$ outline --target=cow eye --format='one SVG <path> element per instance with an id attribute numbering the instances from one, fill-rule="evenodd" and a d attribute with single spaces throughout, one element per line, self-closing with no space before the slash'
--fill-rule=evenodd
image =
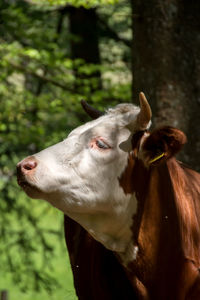
<path id="1" fill-rule="evenodd" d="M 103 141 L 99 139 L 97 141 L 96 139 L 96 144 L 98 148 L 103 149 L 108 149 L 111 147 Z"/>

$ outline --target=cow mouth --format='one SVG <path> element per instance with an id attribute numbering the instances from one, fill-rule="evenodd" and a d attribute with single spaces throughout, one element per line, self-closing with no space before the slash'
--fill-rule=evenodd
<path id="1" fill-rule="evenodd" d="M 17 176 L 17 180 L 18 184 L 25 192 L 32 190 L 38 191 L 40 190 L 27 180 L 24 176 Z"/>
<path id="2" fill-rule="evenodd" d="M 29 188 L 31 186 L 27 181 L 19 179 L 17 179 L 18 185 L 24 189 L 28 186 Z"/>
<path id="3" fill-rule="evenodd" d="M 19 186 L 25 191 L 28 189 L 35 189 L 35 187 L 27 180 L 26 176 L 22 173 L 20 168 L 17 168 L 17 181 Z"/>
<path id="4" fill-rule="evenodd" d="M 22 189 L 30 198 L 34 198 L 37 199 L 41 198 L 41 191 L 35 186 L 29 182 L 24 178 L 18 178 L 17 181 L 19 185 Z"/>
<path id="5" fill-rule="evenodd" d="M 21 187 L 25 190 L 27 188 L 34 188 L 34 186 L 28 182 L 25 178 L 17 178 L 18 185 Z"/>

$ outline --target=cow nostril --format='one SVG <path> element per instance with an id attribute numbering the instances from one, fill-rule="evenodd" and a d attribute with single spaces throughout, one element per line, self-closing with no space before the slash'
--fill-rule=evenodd
<path id="1" fill-rule="evenodd" d="M 36 169 L 37 163 L 36 161 L 24 161 L 21 166 L 22 169 L 29 171 L 34 169 L 35 167 Z"/>

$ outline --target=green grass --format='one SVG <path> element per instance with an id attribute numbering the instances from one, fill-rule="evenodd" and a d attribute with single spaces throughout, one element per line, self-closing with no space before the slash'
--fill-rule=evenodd
<path id="1" fill-rule="evenodd" d="M 2 271 L 0 267 L 0 290 L 8 290 L 9 294 L 9 300 L 64 300 L 77 300 L 73 284 L 73 279 L 68 255 L 64 240 L 64 233 L 63 237 L 60 241 L 57 236 L 49 235 L 49 239 L 50 243 L 54 246 L 55 250 L 52 254 L 51 258 L 51 267 L 48 271 L 49 274 L 56 278 L 59 285 L 59 287 L 52 289 L 54 290 L 50 293 L 46 290 L 44 288 L 39 291 L 29 290 L 25 292 L 20 291 L 20 286 L 12 281 L 12 274 L 8 272 Z M 46 228 L 53 229 L 58 229 L 63 222 L 63 214 L 55 209 L 50 207 L 50 205 L 42 202 L 28 199 L 31 209 L 33 209 L 35 214 L 41 215 L 45 208 L 46 212 L 41 219 L 41 225 Z M 38 264 L 41 265 L 42 257 L 41 247 L 38 247 L 37 251 L 35 254 L 35 258 Z M 6 253 L 2 254 L 6 256 Z"/>

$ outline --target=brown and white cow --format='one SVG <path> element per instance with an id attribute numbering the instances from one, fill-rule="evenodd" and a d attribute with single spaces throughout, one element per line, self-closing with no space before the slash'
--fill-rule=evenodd
<path id="1" fill-rule="evenodd" d="M 140 97 L 140 108 L 129 104 L 121 104 L 97 118 L 98 114 L 83 103 L 86 110 L 97 119 L 77 128 L 63 141 L 21 161 L 17 166 L 18 174 L 18 182 L 29 196 L 46 200 L 65 213 L 66 240 L 69 251 L 74 277 L 75 286 L 79 299 L 154 299 L 165 300 L 200 299 L 200 279 L 199 275 L 200 261 L 200 175 L 179 163 L 174 157 L 186 141 L 185 135 L 178 129 L 166 127 L 149 132 L 147 131 L 151 123 L 151 111 L 145 96 L 141 92 Z"/>

